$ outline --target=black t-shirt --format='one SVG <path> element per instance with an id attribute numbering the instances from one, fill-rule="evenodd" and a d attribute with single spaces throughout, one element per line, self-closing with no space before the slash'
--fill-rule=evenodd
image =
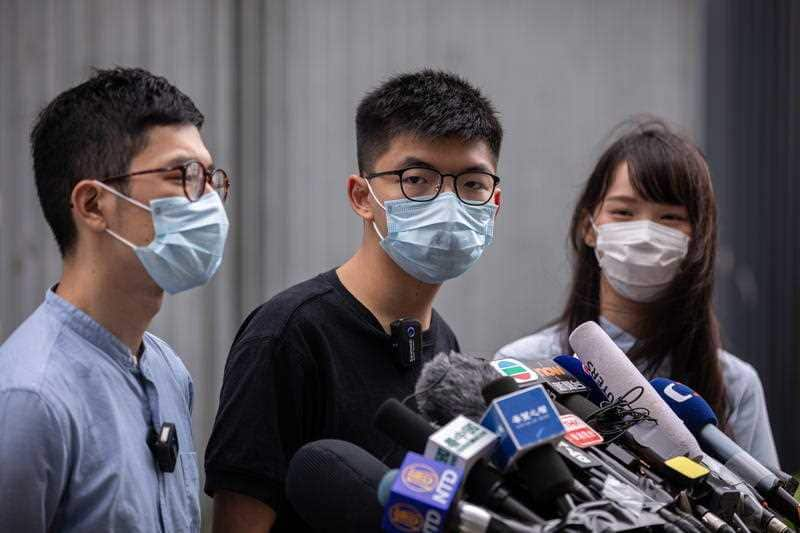
<path id="1" fill-rule="evenodd" d="M 274 531 L 310 531 L 287 502 L 284 487 L 288 464 L 293 455 L 303 444 L 323 438 L 346 439 L 380 458 L 394 449 L 394 442 L 372 427 L 374 415 L 381 403 L 391 397 L 402 399 L 413 391 L 422 363 L 406 370 L 395 364 L 391 350 L 391 339 L 371 312 L 346 290 L 333 270 L 281 292 L 250 314 L 238 331 L 227 360 L 218 411 L 205 456 L 206 481 L 205 490 L 211 496 L 218 490 L 226 490 L 254 497 L 272 507 L 278 515 Z M 439 352 L 459 349 L 456 337 L 441 317 L 433 310 L 430 329 L 423 333 L 422 364 Z M 402 455 L 395 452 L 388 462 L 398 462 Z"/>

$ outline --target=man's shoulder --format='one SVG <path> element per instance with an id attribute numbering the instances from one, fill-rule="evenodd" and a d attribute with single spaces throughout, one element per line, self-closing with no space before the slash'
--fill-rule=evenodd
<path id="1" fill-rule="evenodd" d="M 171 346 L 165 341 L 159 337 L 149 332 L 145 332 L 143 339 L 146 349 L 155 349 L 163 361 L 170 369 L 173 373 L 178 381 L 183 385 L 187 382 L 191 382 L 191 376 L 182 360 Z"/>
<path id="2" fill-rule="evenodd" d="M 62 359 L 56 356 L 56 342 L 61 332 L 61 326 L 40 307 L 22 323 L 0 347 L 0 390 L 28 390 L 37 394 L 47 394 L 49 377 L 61 375 L 64 371 L 69 372 L 69 365 L 62 365 Z"/>
<path id="3" fill-rule="evenodd" d="M 452 329 L 447 322 L 438 311 L 434 308 L 432 311 L 432 316 L 431 320 L 437 324 L 437 328 L 441 328 L 440 334 L 456 337 Z"/>
<path id="4" fill-rule="evenodd" d="M 254 339 L 265 338 L 280 338 L 291 323 L 313 322 L 316 318 L 324 317 L 325 308 L 330 302 L 322 304 L 326 296 L 333 294 L 335 288 L 329 280 L 332 270 L 294 285 L 277 294 L 251 312 L 242 324 L 236 337 L 236 343 L 247 342 Z"/>
<path id="5" fill-rule="evenodd" d="M 562 354 L 561 340 L 563 335 L 563 328 L 560 323 L 543 329 L 536 333 L 521 338 L 504 346 L 497 351 L 496 358 L 511 357 L 521 359 L 547 358 Z"/>

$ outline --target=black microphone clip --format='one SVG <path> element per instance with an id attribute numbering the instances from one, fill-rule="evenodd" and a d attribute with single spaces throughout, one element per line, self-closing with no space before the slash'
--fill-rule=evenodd
<path id="1" fill-rule="evenodd" d="M 153 454 L 160 471 L 170 473 L 174 471 L 176 465 L 179 448 L 177 433 L 175 424 L 167 422 L 162 425 L 161 430 L 157 432 L 154 428 L 151 428 L 147 441 L 148 446 Z"/>
<path id="2" fill-rule="evenodd" d="M 422 330 L 421 323 L 414 319 L 405 318 L 394 321 L 390 325 L 391 332 L 392 350 L 396 364 L 403 368 L 411 368 L 420 361 L 422 349 Z"/>

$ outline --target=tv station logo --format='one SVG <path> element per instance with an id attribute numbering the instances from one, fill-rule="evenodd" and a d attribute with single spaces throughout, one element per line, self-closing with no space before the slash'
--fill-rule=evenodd
<path id="1" fill-rule="evenodd" d="M 402 475 L 403 481 L 409 489 L 418 492 L 432 492 L 439 480 L 436 471 L 431 467 L 424 464 L 417 463 L 413 463 L 403 468 Z"/>
<path id="2" fill-rule="evenodd" d="M 517 359 L 509 358 L 495 360 L 491 362 L 491 366 L 503 376 L 508 376 L 513 378 L 519 384 L 525 384 L 539 380 L 539 375 Z"/>
<path id="3" fill-rule="evenodd" d="M 603 437 L 577 416 L 573 414 L 565 414 L 560 416 L 561 421 L 565 428 L 566 432 L 563 438 L 571 444 L 579 448 L 586 448 L 604 443 Z"/>

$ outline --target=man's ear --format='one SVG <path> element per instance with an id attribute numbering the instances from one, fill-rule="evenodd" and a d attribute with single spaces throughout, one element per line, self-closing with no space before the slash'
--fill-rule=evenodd
<path id="1" fill-rule="evenodd" d="M 110 202 L 114 201 L 109 194 L 102 194 L 101 188 L 92 180 L 81 180 L 73 189 L 71 195 L 71 206 L 76 225 L 85 227 L 91 231 L 102 232 L 107 228 L 107 218 L 106 214 L 110 212 L 112 208 Z"/>
<path id="2" fill-rule="evenodd" d="M 582 214 L 582 219 L 580 223 L 583 236 L 583 240 L 585 244 L 591 248 L 594 248 L 596 244 L 596 240 L 597 236 L 591 221 L 590 218 L 589 212 L 584 210 Z"/>
<path id="3" fill-rule="evenodd" d="M 374 217 L 372 207 L 373 200 L 365 179 L 359 175 L 353 174 L 348 177 L 347 182 L 347 192 L 351 207 L 357 215 L 367 222 L 373 221 Z"/>
<path id="4" fill-rule="evenodd" d="M 494 192 L 492 200 L 497 207 L 495 214 L 495 218 L 498 216 L 502 206 L 502 190 L 498 187 Z"/>

